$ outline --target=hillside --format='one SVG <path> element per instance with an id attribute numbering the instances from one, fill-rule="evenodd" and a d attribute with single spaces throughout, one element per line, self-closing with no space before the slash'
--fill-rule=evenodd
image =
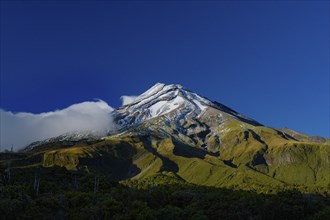
<path id="1" fill-rule="evenodd" d="M 316 189 L 330 190 L 330 147 L 329 142 L 303 135 L 287 129 L 279 130 L 267 127 L 219 103 L 211 101 L 178 85 L 158 84 L 136 98 L 133 102 L 118 109 L 112 113 L 118 125 L 118 130 L 103 138 L 86 135 L 69 135 L 34 143 L 18 153 L 1 153 L 0 162 L 2 169 L 20 170 L 37 168 L 45 169 L 58 166 L 64 168 L 69 172 L 97 173 L 105 176 L 111 181 L 135 180 L 142 181 L 146 178 L 166 172 L 173 173 L 178 178 L 186 182 L 204 186 L 227 187 L 236 187 L 242 189 L 254 189 L 266 191 L 270 191 L 278 189 L 299 187 L 308 191 Z"/>

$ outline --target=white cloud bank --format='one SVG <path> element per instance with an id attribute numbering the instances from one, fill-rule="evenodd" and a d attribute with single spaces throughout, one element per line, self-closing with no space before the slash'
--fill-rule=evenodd
<path id="1" fill-rule="evenodd" d="M 136 100 L 138 96 L 121 96 L 122 104 L 122 106 L 127 105 L 132 103 Z"/>
<path id="2" fill-rule="evenodd" d="M 10 149 L 13 145 L 15 150 L 20 149 L 35 141 L 43 140 L 48 138 L 55 137 L 68 132 L 79 131 L 92 131 L 95 133 L 102 135 L 106 133 L 110 129 L 115 129 L 115 125 L 112 118 L 111 113 L 113 110 L 107 103 L 101 100 L 91 102 L 85 102 L 72 105 L 64 109 L 51 112 L 37 114 L 20 112 L 22 113 L 14 113 L 0 109 L 0 144 L 1 150 Z"/>

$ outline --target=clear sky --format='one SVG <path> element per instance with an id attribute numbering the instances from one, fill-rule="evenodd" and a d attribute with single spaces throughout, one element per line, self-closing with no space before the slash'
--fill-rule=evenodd
<path id="1" fill-rule="evenodd" d="M 113 107 L 121 106 L 120 95 L 138 95 L 156 83 L 177 83 L 204 96 L 228 106 L 266 125 L 274 127 L 287 127 L 309 134 L 329 137 L 329 101 L 329 1 L 195 1 L 133 1 L 129 2 L 113 1 L 1 1 L 1 85 L 0 108 L 10 111 L 39 113 L 65 108 L 72 104 L 100 98 Z"/>

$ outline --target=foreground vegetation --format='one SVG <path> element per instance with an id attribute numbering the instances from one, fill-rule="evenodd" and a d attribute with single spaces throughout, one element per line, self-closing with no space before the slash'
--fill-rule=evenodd
<path id="1" fill-rule="evenodd" d="M 127 180 L 119 182 L 113 182 L 100 175 L 94 174 L 68 172 L 62 168 L 35 168 L 20 170 L 13 170 L 9 180 L 7 172 L 2 172 L 0 187 L 0 207 L 1 219 L 315 219 L 330 219 L 330 197 L 326 192 L 319 194 L 303 193 L 295 189 L 279 191 L 271 193 L 263 193 L 252 191 L 235 190 L 234 188 L 219 188 L 194 185 L 186 182 L 172 173 L 164 172 L 145 179 L 141 181 Z"/>

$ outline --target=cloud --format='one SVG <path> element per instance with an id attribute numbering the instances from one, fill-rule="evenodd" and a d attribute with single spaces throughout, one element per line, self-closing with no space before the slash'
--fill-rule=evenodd
<path id="1" fill-rule="evenodd" d="M 69 132 L 78 131 L 90 131 L 99 135 L 104 135 L 109 130 L 115 129 L 115 125 L 111 113 L 113 110 L 107 103 L 101 100 L 99 100 L 92 102 L 85 102 L 72 105 L 65 109 L 49 112 L 37 114 L 21 112 L 19 113 L 14 113 L 0 109 L 0 144 L 1 150 L 10 149 L 13 145 L 15 150 L 19 149 L 35 141 L 43 140 L 49 138 L 58 136 Z"/>
<path id="2" fill-rule="evenodd" d="M 121 96 L 122 102 L 122 106 L 127 105 L 132 103 L 136 100 L 138 96 Z"/>

